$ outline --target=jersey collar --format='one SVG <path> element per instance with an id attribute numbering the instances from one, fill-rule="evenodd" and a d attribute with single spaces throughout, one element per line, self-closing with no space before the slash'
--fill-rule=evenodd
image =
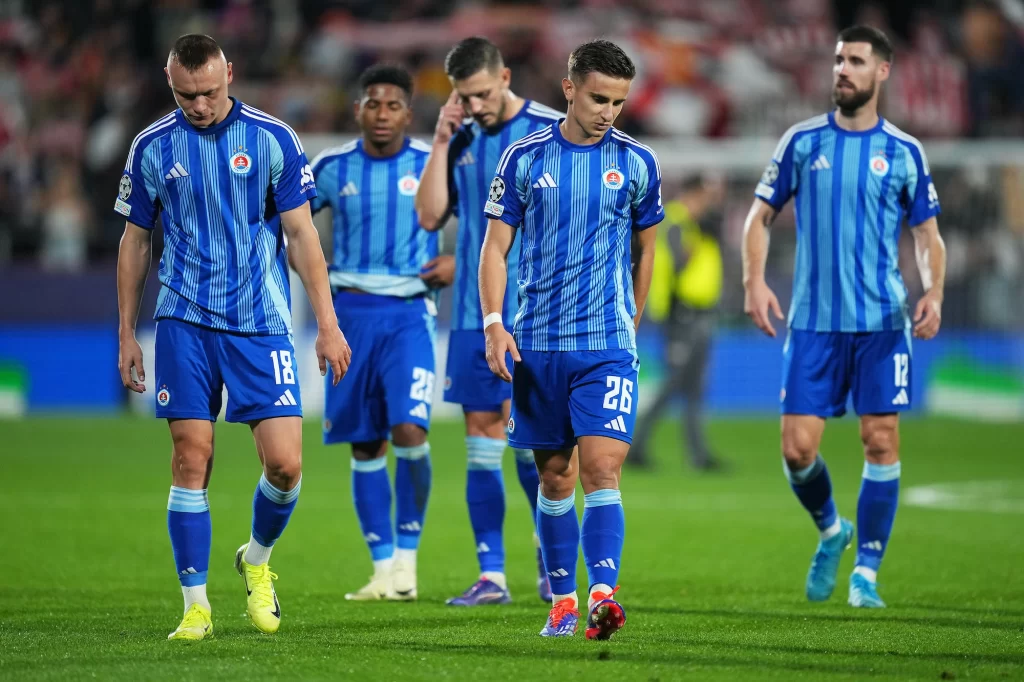
<path id="1" fill-rule="evenodd" d="M 604 136 L 601 140 L 592 144 L 584 145 L 579 145 L 566 140 L 562 134 L 560 128 L 560 124 L 567 119 L 562 117 L 552 124 L 554 139 L 561 145 L 566 148 L 576 152 L 588 152 L 600 147 L 611 138 L 611 133 L 614 127 L 609 127 Z"/>
<path id="2" fill-rule="evenodd" d="M 228 127 L 239 117 L 243 104 L 233 97 L 228 96 L 232 103 L 232 107 L 225 119 L 215 125 L 204 128 L 198 128 L 194 126 L 186 119 L 182 110 L 178 108 L 175 113 L 176 120 L 181 127 L 187 131 L 199 135 L 203 135 L 214 134 Z"/>
<path id="3" fill-rule="evenodd" d="M 408 150 L 411 143 L 411 138 L 406 135 L 402 146 L 395 154 L 384 157 L 374 156 L 367 153 L 364 147 L 364 140 L 361 136 L 357 143 L 357 151 L 369 161 L 389 161 L 396 158 Z"/>
<path id="4" fill-rule="evenodd" d="M 869 129 L 861 131 L 853 131 L 847 130 L 839 126 L 835 120 L 835 110 L 828 112 L 828 121 L 831 127 L 841 134 L 849 136 L 867 136 L 881 131 L 883 125 L 885 121 L 883 117 L 879 115 L 877 124 Z"/>

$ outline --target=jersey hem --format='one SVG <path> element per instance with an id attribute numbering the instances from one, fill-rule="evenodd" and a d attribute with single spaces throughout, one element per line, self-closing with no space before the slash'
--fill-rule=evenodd
<path id="1" fill-rule="evenodd" d="M 292 336 L 292 330 L 282 332 L 272 331 L 264 331 L 248 332 L 237 330 L 224 329 L 170 315 L 154 315 L 154 321 L 167 320 L 172 320 L 203 329 L 214 332 L 228 334 L 241 337 L 250 337 L 257 336 L 261 337 L 278 336 Z"/>

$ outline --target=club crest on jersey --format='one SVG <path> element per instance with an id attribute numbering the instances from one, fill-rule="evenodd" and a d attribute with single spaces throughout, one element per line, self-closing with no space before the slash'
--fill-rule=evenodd
<path id="1" fill-rule="evenodd" d="M 410 174 L 401 178 L 398 183 L 399 193 L 404 196 L 413 196 L 416 194 L 419 184 L 418 180 L 414 175 Z"/>
<path id="2" fill-rule="evenodd" d="M 158 403 L 161 407 L 165 407 L 169 404 L 170 400 L 170 394 L 166 386 L 162 386 L 158 392 L 156 398 Z"/>
<path id="3" fill-rule="evenodd" d="M 880 177 L 885 176 L 889 170 L 890 165 L 883 152 L 881 155 L 876 155 L 871 159 L 869 167 L 872 173 Z"/>
<path id="4" fill-rule="evenodd" d="M 239 151 L 231 157 L 229 162 L 231 170 L 233 173 L 241 175 L 247 174 L 250 170 L 252 165 L 252 160 L 250 156 L 243 151 Z"/>
<path id="5" fill-rule="evenodd" d="M 121 179 L 119 185 L 119 196 L 121 200 L 126 201 L 130 196 L 133 188 L 131 178 L 126 174 L 124 174 Z"/>
<path id="6" fill-rule="evenodd" d="M 624 181 L 623 174 L 617 169 L 612 168 L 605 171 L 602 177 L 604 186 L 609 189 L 616 190 L 622 188 Z"/>

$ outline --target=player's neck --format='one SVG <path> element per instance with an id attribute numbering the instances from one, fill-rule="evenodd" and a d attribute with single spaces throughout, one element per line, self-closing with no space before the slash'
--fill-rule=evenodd
<path id="1" fill-rule="evenodd" d="M 377 145 L 371 142 L 364 137 L 362 146 L 364 151 L 368 156 L 376 158 L 385 158 L 393 156 L 400 152 L 405 143 L 405 136 L 403 135 L 396 138 L 383 146 Z"/>
<path id="2" fill-rule="evenodd" d="M 834 114 L 834 118 L 836 125 L 844 130 L 852 132 L 860 132 L 869 130 L 878 125 L 879 117 L 876 103 L 869 103 L 853 111 L 844 111 L 841 107 L 837 107 Z"/>
<path id="3" fill-rule="evenodd" d="M 520 112 L 525 104 L 525 100 L 509 90 L 505 97 L 505 103 L 504 110 L 501 122 L 502 124 L 506 123 L 516 117 Z"/>
<path id="4" fill-rule="evenodd" d="M 592 145 L 597 143 L 604 139 L 604 134 L 596 137 L 589 135 L 572 115 L 567 115 L 567 117 L 559 123 L 558 127 L 563 139 L 572 144 L 582 146 Z"/>

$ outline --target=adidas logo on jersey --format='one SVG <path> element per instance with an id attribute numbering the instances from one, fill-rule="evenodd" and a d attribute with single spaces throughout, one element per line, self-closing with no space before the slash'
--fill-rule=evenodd
<path id="1" fill-rule="evenodd" d="M 866 549 L 878 551 L 882 551 L 883 547 L 881 542 L 877 540 L 861 544 L 861 548 Z"/>
<path id="2" fill-rule="evenodd" d="M 603 567 L 612 569 L 616 569 L 616 564 L 612 558 L 604 559 L 593 565 L 595 567 Z"/>
<path id="3" fill-rule="evenodd" d="M 909 399 L 905 389 L 901 388 L 899 393 L 892 401 L 892 405 L 909 405 Z"/>
<path id="4" fill-rule="evenodd" d="M 425 403 L 421 402 L 417 405 L 409 412 L 410 416 L 416 417 L 424 420 L 429 419 L 428 411 Z"/>
<path id="5" fill-rule="evenodd" d="M 553 177 L 546 171 L 533 185 L 534 188 L 556 188 L 557 184 Z"/>
<path id="6" fill-rule="evenodd" d="M 627 430 L 623 419 L 621 414 L 614 419 L 604 425 L 604 428 L 623 433 Z"/>
<path id="7" fill-rule="evenodd" d="M 467 150 L 465 154 L 456 162 L 455 166 L 465 166 L 470 165 L 475 163 L 475 159 L 473 156 L 472 152 Z"/>
<path id="8" fill-rule="evenodd" d="M 359 194 L 358 189 L 353 182 L 349 181 L 339 192 L 340 196 L 354 196 Z"/>
<path id="9" fill-rule="evenodd" d="M 273 404 L 276 406 L 293 406 L 297 405 L 297 401 L 296 401 L 294 396 L 289 389 Z"/>
<path id="10" fill-rule="evenodd" d="M 180 162 L 175 162 L 174 166 L 170 170 L 165 176 L 165 180 L 175 179 L 189 176 L 189 174 Z"/>
<path id="11" fill-rule="evenodd" d="M 831 166 L 824 154 L 820 154 L 818 158 L 812 163 L 811 168 L 812 171 L 827 170 L 831 168 Z"/>

